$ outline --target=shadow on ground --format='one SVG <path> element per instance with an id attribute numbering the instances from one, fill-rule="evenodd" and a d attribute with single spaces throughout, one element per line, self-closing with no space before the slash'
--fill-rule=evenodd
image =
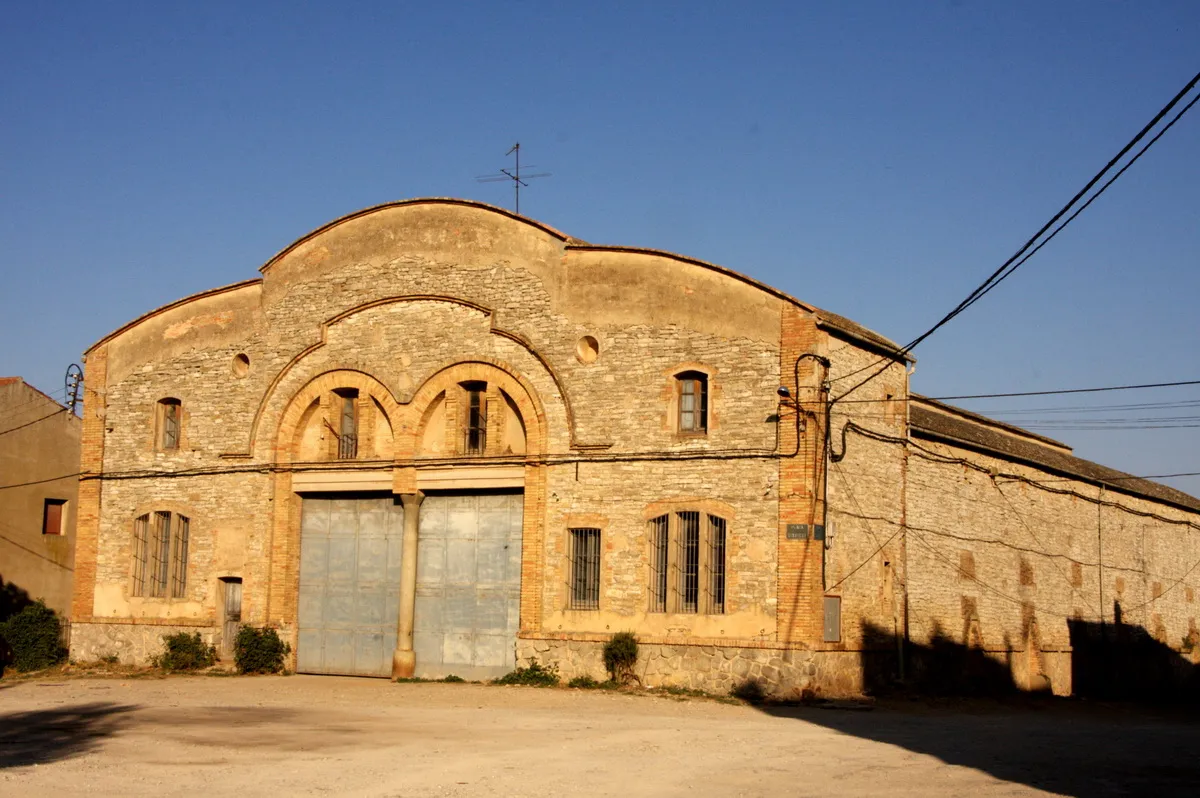
<path id="1" fill-rule="evenodd" d="M 799 707 L 765 707 L 768 714 L 798 719 L 846 734 L 895 746 L 938 759 L 948 764 L 975 769 L 1002 780 L 1068 796 L 1126 795 L 1195 796 L 1200 782 L 1200 766 L 1195 753 L 1200 747 L 1200 726 L 1182 719 L 1158 716 L 1138 708 L 1106 706 L 1094 708 L 1031 704 L 1026 706 L 1005 705 L 999 702 L 960 701 L 958 707 L 943 699 L 937 705 L 915 701 L 886 702 L 872 711 L 847 711 Z"/>
<path id="2" fill-rule="evenodd" d="M 936 634 L 928 646 L 905 643 L 905 682 L 900 686 L 896 640 L 884 630 L 864 625 L 863 671 L 868 692 L 883 697 L 875 711 L 847 711 L 800 707 L 764 707 L 769 714 L 799 719 L 854 736 L 896 746 L 952 764 L 985 772 L 1002 780 L 1070 796 L 1120 795 L 1193 796 L 1200 794 L 1200 721 L 1196 715 L 1197 667 L 1139 627 L 1122 623 L 1102 625 L 1071 620 L 1073 699 L 1021 691 L 1013 679 L 1013 658 L 1024 652 L 997 657 Z"/>
<path id="3" fill-rule="evenodd" d="M 114 735 L 129 725 L 136 706 L 111 703 L 90 703 L 44 710 L 0 714 L 0 769 L 49 763 L 86 753 L 98 747 L 103 740 Z"/>

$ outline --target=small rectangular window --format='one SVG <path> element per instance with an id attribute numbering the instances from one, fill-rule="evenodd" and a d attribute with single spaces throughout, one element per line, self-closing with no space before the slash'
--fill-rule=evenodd
<path id="1" fill-rule="evenodd" d="M 590 610 L 599 609 L 600 577 L 600 530 L 593 528 L 570 529 L 571 539 L 571 593 L 570 608 Z"/>
<path id="2" fill-rule="evenodd" d="M 65 511 L 66 500 L 46 498 L 44 502 L 43 525 L 42 531 L 43 535 L 62 535 Z"/>
<path id="3" fill-rule="evenodd" d="M 669 536 L 669 516 L 663 515 L 650 520 L 651 552 L 650 600 L 650 612 L 667 612 L 668 576 Z"/>
<path id="4" fill-rule="evenodd" d="M 689 372 L 678 376 L 679 406 L 678 417 L 680 433 L 701 434 L 707 432 L 707 378 L 703 373 Z"/>
<path id="5" fill-rule="evenodd" d="M 160 430 L 159 445 L 162 450 L 176 450 L 180 447 L 181 427 L 181 401 L 168 398 L 159 401 L 159 420 Z"/>

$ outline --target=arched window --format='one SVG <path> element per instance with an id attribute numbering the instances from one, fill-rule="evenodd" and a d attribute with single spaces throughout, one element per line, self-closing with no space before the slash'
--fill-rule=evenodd
<path id="1" fill-rule="evenodd" d="M 650 555 L 650 612 L 721 614 L 725 612 L 726 556 L 727 523 L 725 518 L 695 510 L 679 510 L 653 518 L 649 521 Z"/>
<path id="2" fill-rule="evenodd" d="M 706 434 L 708 426 L 708 378 L 703 372 L 689 371 L 676 375 L 676 381 L 678 404 L 678 431 L 683 434 L 700 435 Z"/>
<path id="3" fill-rule="evenodd" d="M 167 511 L 156 511 L 137 517 L 134 523 L 133 569 L 132 596 L 158 598 L 183 598 L 186 593 L 186 582 L 190 520 L 185 516 Z"/>
<path id="4" fill-rule="evenodd" d="M 163 398 L 157 402 L 157 413 L 156 436 L 157 448 L 164 451 L 171 451 L 179 449 L 182 435 L 182 405 L 180 400 L 175 398 Z"/>

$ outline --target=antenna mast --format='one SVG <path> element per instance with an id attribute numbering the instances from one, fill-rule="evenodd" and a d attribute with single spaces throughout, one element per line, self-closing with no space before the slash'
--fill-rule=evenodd
<path id="1" fill-rule="evenodd" d="M 477 182 L 483 183 L 512 181 L 514 189 L 514 210 L 516 214 L 520 215 L 520 191 L 522 187 L 529 187 L 525 180 L 551 176 L 549 172 L 522 175 L 520 160 L 520 145 L 517 141 L 505 155 L 514 155 L 514 170 L 501 169 L 499 174 L 481 176 L 476 178 Z M 529 169 L 535 168 L 531 165 L 525 168 Z"/>

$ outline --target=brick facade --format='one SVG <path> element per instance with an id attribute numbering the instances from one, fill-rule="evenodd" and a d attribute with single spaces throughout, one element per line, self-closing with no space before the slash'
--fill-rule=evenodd
<path id="1" fill-rule="evenodd" d="M 978 637 L 986 649 L 1026 651 L 1031 625 L 1046 655 L 1031 666 L 1061 689 L 1054 658 L 1063 634 L 1042 607 L 1067 615 L 1096 603 L 1074 601 L 1094 583 L 1083 547 L 1076 555 L 1079 585 L 1065 592 L 1053 579 L 1063 546 L 1087 547 L 1049 523 L 1064 513 L 1096 513 L 1097 487 L 1081 483 L 1075 498 L 1043 496 L 1032 486 L 993 488 L 976 472 L 914 457 L 909 434 L 907 364 L 879 358 L 893 346 L 869 331 L 720 268 L 664 253 L 594 247 L 500 210 L 458 201 L 415 201 L 370 209 L 330 224 L 286 249 L 263 267 L 263 278 L 194 297 L 148 314 L 100 342 L 88 354 L 75 611 L 79 632 L 73 656 L 143 660 L 157 628 L 196 628 L 219 635 L 219 578 L 243 578 L 244 619 L 277 626 L 295 642 L 300 551 L 300 480 L 328 479 L 402 494 L 415 492 L 437 470 L 440 479 L 513 467 L 525 495 L 518 654 L 559 661 L 565 671 L 595 672 L 599 644 L 616 630 L 632 629 L 647 646 L 646 680 L 724 689 L 745 676 L 764 679 L 778 692 L 862 690 L 866 684 L 864 647 L 895 651 L 934 628 Z M 691 510 L 726 522 L 723 613 L 654 612 L 650 602 L 651 518 Z M 1194 531 L 1195 511 L 1129 498 L 1162 511 L 1138 550 L 1123 538 L 1101 556 L 1124 575 L 1140 563 L 1148 577 L 1124 582 L 1120 593 L 1168 642 L 1180 640 L 1191 622 L 1177 570 Z M 130 596 L 133 521 L 148 509 L 172 509 L 192 519 L 187 594 L 171 600 Z M 600 608 L 569 609 L 569 528 L 582 525 L 602 530 Z M 966 585 L 924 546 L 933 534 L 917 528 L 982 539 L 934 543 L 954 564 L 970 553 L 978 582 L 1012 583 L 1013 607 Z M 677 374 L 704 374 L 710 403 L 706 434 L 680 434 Z M 332 439 L 339 390 L 357 390 L 356 417 L 370 420 L 353 461 L 337 461 Z M 475 455 L 463 451 L 464 382 L 486 381 L 487 449 Z M 175 451 L 157 451 L 151 433 L 157 401 L 177 397 L 184 407 L 184 443 Z M 843 403 L 828 403 L 878 362 L 884 371 Z M 828 597 L 840 598 L 841 625 L 828 640 L 823 609 Z M 1024 535 L 1024 523 L 1042 530 L 1020 561 L 1006 545 Z M 992 523 L 999 503 L 1015 503 L 1025 522 Z M 1105 505 L 1101 513 L 1118 530 L 1122 509 Z M 986 455 L 956 453 L 992 468 Z"/>

